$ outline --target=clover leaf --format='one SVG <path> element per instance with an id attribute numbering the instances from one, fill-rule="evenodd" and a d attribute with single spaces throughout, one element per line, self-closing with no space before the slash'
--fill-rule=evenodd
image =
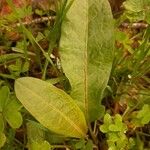
<path id="1" fill-rule="evenodd" d="M 109 132 L 109 127 L 111 123 L 112 125 L 112 120 L 111 116 L 107 113 L 104 117 L 104 124 L 100 126 L 100 132 L 101 130 L 104 134 L 105 133 Z"/>

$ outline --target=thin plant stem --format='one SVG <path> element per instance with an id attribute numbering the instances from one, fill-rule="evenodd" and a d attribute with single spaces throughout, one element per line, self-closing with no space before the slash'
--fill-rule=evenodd
<path id="1" fill-rule="evenodd" d="M 89 126 L 89 131 L 95 145 L 96 144 L 97 145 L 98 144 L 98 140 L 95 135 L 93 131 L 92 130 L 91 124 L 89 122 L 88 128 Z"/>

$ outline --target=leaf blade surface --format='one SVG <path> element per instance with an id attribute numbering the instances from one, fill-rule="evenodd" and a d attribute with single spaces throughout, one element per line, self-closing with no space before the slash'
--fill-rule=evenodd
<path id="1" fill-rule="evenodd" d="M 108 2 L 105 0 L 85 0 L 81 1 L 75 0 L 68 12 L 65 20 L 62 25 L 62 32 L 60 42 L 60 54 L 63 70 L 70 82 L 72 89 L 71 93 L 71 97 L 76 100 L 78 104 L 85 114 L 88 121 L 92 121 L 96 120 L 100 114 L 100 103 L 103 93 L 103 92 L 106 87 L 109 77 L 111 70 L 113 58 L 113 47 L 114 43 L 113 32 L 113 20 Z"/>
<path id="2" fill-rule="evenodd" d="M 86 124 L 84 116 L 82 112 L 69 95 L 68 95 L 63 91 L 46 82 L 39 79 L 29 77 L 25 77 L 23 78 L 17 79 L 15 83 L 15 92 L 17 97 L 24 106 L 39 122 L 52 131 L 66 136 L 73 137 L 81 138 L 86 136 Z"/>

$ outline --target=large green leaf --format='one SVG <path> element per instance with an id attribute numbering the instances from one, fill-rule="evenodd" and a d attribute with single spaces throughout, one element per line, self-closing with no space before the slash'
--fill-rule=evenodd
<path id="1" fill-rule="evenodd" d="M 25 77 L 23 78 L 17 79 L 15 83 L 15 89 L 16 95 L 17 97 L 24 106 L 39 122 L 52 131 L 58 133 L 58 134 L 62 134 L 66 136 L 75 137 L 85 137 L 87 128 L 86 125 L 85 118 L 82 112 L 69 95 L 68 95 L 63 91 L 55 87 L 51 84 L 46 82 L 39 79 L 29 77 Z"/>
<path id="2" fill-rule="evenodd" d="M 60 55 L 63 69 L 70 82 L 72 89 L 71 93 L 71 97 L 76 100 L 80 107 L 84 112 L 86 116 L 87 120 L 93 121 L 99 117 L 101 108 L 100 103 L 104 89 L 105 89 L 107 84 L 111 69 L 113 57 L 113 47 L 114 43 L 113 36 L 113 20 L 109 4 L 108 4 L 107 0 L 75 0 L 68 12 L 64 21 L 62 25 L 62 30 L 60 42 Z"/>

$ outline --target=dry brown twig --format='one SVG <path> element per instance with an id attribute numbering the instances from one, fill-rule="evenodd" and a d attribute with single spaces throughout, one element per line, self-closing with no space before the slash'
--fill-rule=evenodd
<path id="1" fill-rule="evenodd" d="M 144 29 L 148 27 L 148 24 L 140 22 L 138 23 L 139 22 L 135 23 L 130 24 L 132 23 L 125 23 L 125 22 L 121 24 L 122 27 L 136 29 Z"/>
<path id="2" fill-rule="evenodd" d="M 51 21 L 55 20 L 55 16 L 48 16 L 44 17 L 36 18 L 30 21 L 26 21 L 21 23 L 16 23 L 11 26 L 14 27 L 18 27 L 22 25 L 28 26 L 29 25 L 35 24 L 42 23 L 49 21 Z M 146 23 L 141 22 L 133 23 L 127 23 L 125 22 L 120 25 L 120 26 L 125 28 L 140 29 L 144 29 L 148 27 L 148 24 Z"/>

